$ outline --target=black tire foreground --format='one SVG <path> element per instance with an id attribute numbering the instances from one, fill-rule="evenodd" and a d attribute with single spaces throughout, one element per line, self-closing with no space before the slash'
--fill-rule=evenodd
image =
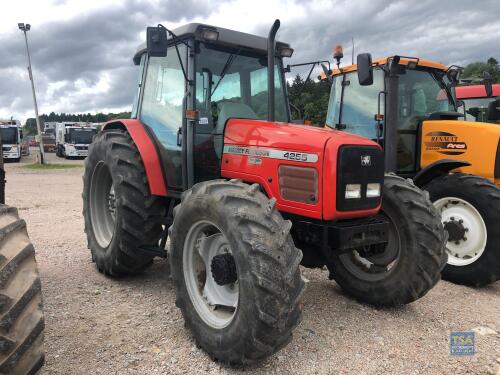
<path id="1" fill-rule="evenodd" d="M 500 188 L 486 179 L 480 176 L 457 173 L 449 174 L 431 181 L 425 188 L 429 193 L 432 201 L 447 197 L 454 197 L 462 199 L 475 207 L 482 217 L 486 226 L 487 234 L 487 243 L 483 254 L 474 262 L 465 266 L 455 266 L 447 264 L 442 273 L 443 279 L 460 284 L 475 286 L 483 286 L 494 282 L 500 279 Z"/>
<path id="2" fill-rule="evenodd" d="M 304 288 L 299 269 L 302 253 L 294 246 L 290 233 L 291 223 L 284 220 L 275 207 L 275 199 L 269 200 L 259 189 L 257 184 L 251 186 L 236 180 L 215 180 L 200 183 L 184 193 L 181 204 L 174 209 L 174 220 L 171 230 L 171 244 L 170 261 L 172 275 L 176 292 L 176 304 L 181 310 L 187 326 L 192 332 L 197 343 L 213 358 L 229 364 L 245 364 L 257 361 L 276 352 L 291 340 L 293 328 L 301 321 L 301 310 L 300 301 Z M 212 328 L 203 321 L 196 311 L 186 288 L 183 271 L 183 247 L 189 229 L 197 222 L 204 219 L 214 223 L 226 236 L 235 259 L 239 283 L 239 298 L 237 310 L 229 325 L 221 329 Z"/>
<path id="3" fill-rule="evenodd" d="M 385 176 L 382 201 L 382 212 L 395 226 L 398 231 L 401 243 L 399 257 L 394 266 L 383 279 L 374 281 L 363 280 L 355 276 L 347 269 L 339 258 L 328 265 L 332 276 L 339 285 L 347 292 L 361 301 L 378 306 L 398 306 L 410 303 L 424 296 L 440 279 L 440 273 L 446 263 L 447 257 L 444 248 L 446 237 L 438 212 L 428 198 L 428 194 L 423 192 L 415 186 L 412 181 L 390 174 Z"/>
<path id="4" fill-rule="evenodd" d="M 43 341 L 44 321 L 42 306 L 41 284 L 38 273 L 34 249 L 29 239 L 26 228 L 26 223 L 18 217 L 17 209 L 0 204 L 0 374 L 34 374 L 44 363 Z"/>
<path id="5" fill-rule="evenodd" d="M 118 130 L 110 130 L 99 133 L 89 148 L 89 154 L 85 162 L 85 171 L 83 179 L 83 213 L 88 244 L 93 259 L 99 272 L 112 276 L 120 276 L 139 273 L 151 264 L 153 255 L 140 250 L 140 246 L 157 246 L 162 232 L 161 219 L 164 214 L 165 206 L 160 202 L 160 198 L 150 195 L 149 188 L 143 163 L 137 148 L 128 133 Z M 104 248 L 98 244 L 93 230 L 90 209 L 90 188 L 95 167 L 101 160 L 108 168 L 114 185 L 116 201 L 116 216 L 113 236 L 109 245 Z"/>

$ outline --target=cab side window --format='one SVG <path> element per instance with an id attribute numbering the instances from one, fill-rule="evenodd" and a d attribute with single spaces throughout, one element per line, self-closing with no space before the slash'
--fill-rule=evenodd
<path id="1" fill-rule="evenodd" d="M 150 57 L 146 75 L 141 113 L 141 120 L 151 128 L 162 145 L 167 148 L 171 148 L 176 149 L 181 147 L 177 145 L 177 133 L 182 124 L 183 112 L 183 102 L 185 90 L 185 80 L 179 60 L 175 51 L 169 50 L 167 57 Z M 182 56 L 186 56 L 186 52 L 184 46 L 178 46 Z"/>

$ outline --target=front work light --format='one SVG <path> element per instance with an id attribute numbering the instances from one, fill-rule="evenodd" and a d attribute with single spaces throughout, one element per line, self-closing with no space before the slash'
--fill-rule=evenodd
<path id="1" fill-rule="evenodd" d="M 292 47 L 281 46 L 280 48 L 279 46 L 279 53 L 281 57 L 285 57 L 289 58 L 293 55 L 294 49 L 290 48 Z"/>
<path id="2" fill-rule="evenodd" d="M 347 184 L 346 187 L 345 194 L 345 198 L 348 199 L 356 199 L 361 198 L 361 184 Z"/>
<path id="3" fill-rule="evenodd" d="M 201 32 L 201 37 L 206 40 L 213 41 L 217 41 L 219 36 L 219 32 L 215 30 L 211 29 L 202 29 Z"/>
<path id="4" fill-rule="evenodd" d="M 379 183 L 371 183 L 367 184 L 367 190 L 366 194 L 367 198 L 369 198 L 380 197 L 381 191 L 381 184 Z"/>

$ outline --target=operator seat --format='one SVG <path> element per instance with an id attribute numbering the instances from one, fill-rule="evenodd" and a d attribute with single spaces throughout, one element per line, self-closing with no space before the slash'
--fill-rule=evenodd
<path id="1" fill-rule="evenodd" d="M 252 108 L 246 104 L 234 102 L 225 101 L 218 104 L 219 112 L 218 116 L 217 123 L 214 130 L 214 147 L 217 155 L 219 159 L 221 158 L 223 145 L 223 138 L 224 130 L 227 120 L 233 118 L 258 119 L 258 116 Z"/>

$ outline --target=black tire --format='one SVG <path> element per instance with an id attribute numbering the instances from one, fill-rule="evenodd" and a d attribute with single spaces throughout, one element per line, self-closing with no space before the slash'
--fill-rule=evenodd
<path id="1" fill-rule="evenodd" d="M 162 232 L 161 220 L 165 214 L 165 206 L 159 197 L 151 196 L 144 167 L 137 148 L 128 133 L 118 130 L 112 130 L 99 133 L 89 148 L 89 154 L 85 161 L 85 170 L 83 180 L 83 213 L 89 249 L 99 271 L 109 276 L 120 276 L 139 273 L 150 265 L 154 255 L 142 250 L 143 246 L 157 246 Z M 92 199 L 101 199 L 94 196 L 91 189 L 97 188 L 98 177 L 93 176 L 99 168 L 104 173 L 108 173 L 114 186 L 115 208 L 115 220 L 110 224 L 112 232 L 109 241 L 99 240 L 99 229 L 101 217 L 93 216 L 91 211 Z"/>
<path id="2" fill-rule="evenodd" d="M 182 201 L 174 210 L 174 220 L 171 230 L 171 246 L 170 265 L 176 293 L 176 304 L 181 310 L 187 326 L 192 332 L 197 343 L 213 358 L 229 364 L 248 364 L 262 359 L 276 352 L 290 341 L 294 327 L 298 325 L 301 319 L 301 308 L 300 301 L 304 288 L 299 267 L 302 256 L 301 251 L 295 247 L 289 233 L 291 226 L 290 221 L 285 221 L 274 206 L 275 199 L 269 200 L 259 189 L 257 183 L 251 186 L 236 180 L 214 180 L 200 183 L 183 194 Z M 183 264 L 184 245 L 188 230 L 201 220 L 209 220 L 217 224 L 227 238 L 235 260 L 239 285 L 239 296 L 237 308 L 231 321 L 226 327 L 217 329 L 207 324 L 196 311 L 186 286 Z"/>
<path id="3" fill-rule="evenodd" d="M 462 266 L 446 265 L 442 273 L 442 278 L 455 283 L 473 286 L 483 286 L 494 282 L 500 279 L 500 231 L 499 227 L 500 219 L 500 188 L 485 178 L 475 175 L 456 173 L 447 175 L 434 179 L 425 188 L 430 194 L 431 201 L 435 202 L 442 198 L 453 197 L 462 199 L 474 207 L 480 214 L 486 227 L 487 235 L 487 241 L 483 252 L 477 260 L 470 264 Z"/>
<path id="4" fill-rule="evenodd" d="M 360 259 L 355 256 L 354 252 L 336 256 L 334 261 L 327 265 L 334 280 L 348 293 L 361 301 L 378 306 L 398 306 L 410 303 L 424 296 L 440 279 L 440 273 L 446 262 L 446 254 L 444 250 L 444 245 L 446 236 L 437 211 L 430 201 L 427 194 L 416 187 L 411 180 L 406 180 L 391 174 L 385 176 L 382 201 L 382 214 L 386 216 L 392 224 L 392 232 L 394 236 L 390 235 L 388 247 L 397 243 L 398 237 L 401 245 L 396 247 L 398 254 L 392 267 L 378 278 L 365 277 L 362 271 L 356 273 L 355 268 L 346 265 L 355 264 Z M 361 261 L 357 263 L 362 267 Z"/>
<path id="5" fill-rule="evenodd" d="M 44 363 L 43 339 L 44 335 L 44 319 L 42 305 L 41 285 L 35 258 L 35 252 L 27 233 L 25 220 L 19 219 L 17 209 L 0 204 L 0 374 L 34 374 Z"/>

